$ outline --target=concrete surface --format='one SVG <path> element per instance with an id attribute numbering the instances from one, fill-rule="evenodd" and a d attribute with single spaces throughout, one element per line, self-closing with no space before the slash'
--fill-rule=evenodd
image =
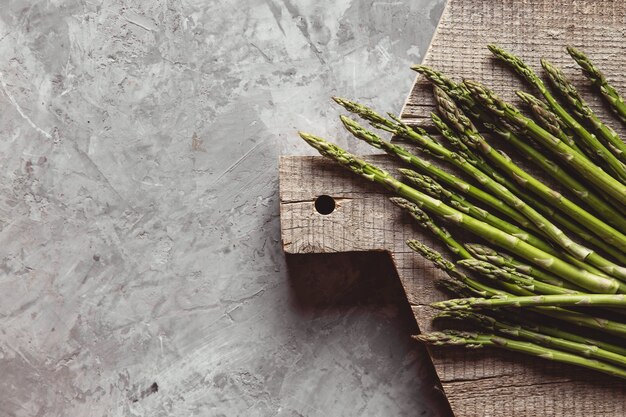
<path id="1" fill-rule="evenodd" d="M 341 131 L 328 96 L 339 93 L 398 113 L 414 77 L 408 66 L 421 60 L 443 7 L 443 0 L 418 0 L 413 2 L 278 0 L 227 1 L 185 0 L 4 0 L 0 6 L 0 269 L 0 416 L 415 416 L 440 414 L 430 367 L 421 348 L 407 337 L 415 328 L 385 258 L 289 259 L 289 272 L 279 239 L 277 161 L 280 154 L 312 154 L 295 135 L 295 129 L 310 130 L 356 148 Z M 323 282 L 329 268 L 339 268 L 342 281 Z"/>

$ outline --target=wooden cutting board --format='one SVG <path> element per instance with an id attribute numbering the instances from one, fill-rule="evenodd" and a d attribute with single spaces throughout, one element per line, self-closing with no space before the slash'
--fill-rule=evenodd
<path id="1" fill-rule="evenodd" d="M 619 127 L 612 116 L 607 114 L 600 100 L 590 92 L 589 86 L 564 50 L 564 46 L 570 44 L 588 52 L 620 91 L 626 92 L 626 51 L 623 46 L 626 29 L 626 3 L 621 1 L 531 0 L 515 1 L 449 0 L 423 62 L 458 78 L 471 78 L 485 82 L 504 97 L 515 102 L 514 91 L 526 87 L 508 70 L 491 59 L 485 44 L 496 43 L 518 54 L 539 70 L 539 58 L 544 56 L 564 68 L 594 108 Z M 422 233 L 401 211 L 388 201 L 389 194 L 380 188 L 356 177 L 321 157 L 281 157 L 280 173 L 281 226 L 284 249 L 287 254 L 350 252 L 355 251 L 389 251 L 420 329 L 430 331 L 433 312 L 428 304 L 447 297 L 432 284 L 441 273 L 407 248 L 404 241 L 414 237 L 436 246 L 431 237 Z M 626 416 L 626 382 L 599 374 L 503 351 L 430 348 L 429 353 L 455 416 Z M 408 124 L 426 124 L 433 108 L 430 90 L 425 81 L 418 77 L 400 115 Z M 320 195 L 330 196 L 336 204 L 331 214 L 323 215 L 316 210 L 315 203 Z M 384 167 L 392 169 L 398 165 L 385 155 L 365 157 Z"/>

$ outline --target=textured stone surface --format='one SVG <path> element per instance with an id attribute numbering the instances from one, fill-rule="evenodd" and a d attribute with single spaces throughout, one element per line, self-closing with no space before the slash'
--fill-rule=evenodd
<path id="1" fill-rule="evenodd" d="M 341 257 L 326 263 L 314 257 L 288 259 L 290 276 L 279 241 L 277 165 L 279 155 L 311 153 L 294 135 L 296 127 L 332 137 L 352 150 L 360 149 L 341 132 L 328 96 L 336 93 L 362 100 L 398 112 L 414 78 L 407 65 L 422 58 L 444 4 L 439 0 L 409 2 L 299 1 L 210 2 L 197 0 L 83 1 L 3 1 L 0 12 L 0 173 L 0 416 L 267 416 L 436 415 L 441 413 L 426 354 L 406 336 L 415 329 L 394 277 L 381 257 Z M 324 280 L 331 265 L 341 269 L 341 281 Z"/>

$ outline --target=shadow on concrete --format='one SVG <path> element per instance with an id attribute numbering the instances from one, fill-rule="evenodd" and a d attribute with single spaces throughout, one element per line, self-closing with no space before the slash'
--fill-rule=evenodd
<path id="1" fill-rule="evenodd" d="M 392 323 L 394 339 L 387 341 L 393 344 L 403 344 L 417 356 L 424 359 L 422 365 L 416 371 L 421 386 L 431 388 L 421 393 L 432 416 L 453 416 L 425 346 L 409 337 L 420 332 L 405 295 L 390 255 L 386 252 L 349 252 L 331 254 L 294 254 L 286 255 L 290 284 L 295 309 L 303 313 L 312 313 L 335 314 L 339 317 L 343 314 L 358 308 L 369 311 L 374 310 L 382 310 L 392 307 L 399 310 Z"/>

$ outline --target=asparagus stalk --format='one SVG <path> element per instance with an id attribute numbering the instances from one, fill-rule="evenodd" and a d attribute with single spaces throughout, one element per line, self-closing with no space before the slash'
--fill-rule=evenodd
<path id="1" fill-rule="evenodd" d="M 603 96 L 608 102 L 613 110 L 624 123 L 626 123 L 626 104 L 615 88 L 610 84 L 602 73 L 591 61 L 584 53 L 570 46 L 566 48 L 570 55 L 578 64 L 581 68 L 583 72 L 587 77 L 600 91 Z"/>
<path id="2" fill-rule="evenodd" d="M 603 348 L 587 340 L 582 341 L 574 341 L 567 338 L 549 335 L 538 331 L 524 324 L 515 324 L 508 322 L 499 320 L 493 317 L 473 312 L 457 311 L 444 311 L 435 318 L 440 318 L 460 320 L 471 322 L 485 331 L 502 334 L 552 348 L 570 352 L 587 358 L 591 358 L 611 363 L 626 369 L 626 356 Z"/>
<path id="3" fill-rule="evenodd" d="M 585 294 L 581 291 L 543 282 L 525 274 L 505 269 L 484 261 L 473 259 L 463 259 L 456 263 L 480 274 L 480 276 L 497 282 L 501 285 L 508 283 L 507 288 L 512 290 L 516 293 L 522 295 L 554 295 L 577 294 Z M 611 313 L 623 314 L 623 310 L 613 308 Z M 515 290 L 517 286 L 520 290 Z"/>
<path id="4" fill-rule="evenodd" d="M 561 286 L 550 284 L 537 280 L 530 276 L 514 271 L 512 271 L 499 267 L 488 262 L 475 259 L 465 259 L 458 262 L 458 264 L 478 273 L 482 276 L 497 281 L 501 280 L 526 289 L 534 294 L 545 295 L 572 294 L 582 293 L 581 292 Z"/>
<path id="5" fill-rule="evenodd" d="M 595 316 L 589 314 L 553 306 L 540 306 L 538 307 L 529 307 L 528 309 L 539 314 L 557 319 L 564 322 L 618 336 L 626 339 L 626 324 L 617 321 Z M 500 286 L 505 290 L 496 290 L 486 285 L 482 284 L 482 290 L 488 297 L 513 296 L 534 296 L 535 294 L 531 291 L 518 285 L 511 284 L 507 282 L 500 282 Z"/>
<path id="6" fill-rule="evenodd" d="M 501 184 L 509 188 L 514 185 L 496 171 L 479 155 L 475 153 L 455 134 L 452 131 L 439 116 L 434 113 L 431 114 L 431 119 L 440 134 L 456 149 L 456 153 L 460 155 L 473 165 L 496 180 Z"/>
<path id="7" fill-rule="evenodd" d="M 487 308 L 491 309 L 496 308 L 508 307 L 551 306 L 600 307 L 609 307 L 626 308 L 626 295 L 622 294 L 554 294 L 552 295 L 516 296 L 501 296 L 493 298 L 470 298 L 454 299 L 433 303 L 432 306 L 439 309 L 448 310 L 467 310 Z"/>
<path id="8" fill-rule="evenodd" d="M 616 321 L 593 316 L 575 311 L 573 311 L 559 307 L 549 306 L 537 307 L 532 310 L 542 314 L 570 323 L 580 326 L 601 331 L 625 338 L 626 338 L 626 324 Z"/>
<path id="9" fill-rule="evenodd" d="M 563 142 L 542 128 L 530 119 L 524 116 L 513 106 L 501 100 L 492 92 L 477 82 L 466 81 L 465 84 L 471 92 L 473 97 L 483 105 L 486 109 L 528 132 L 534 138 L 556 153 L 562 160 L 603 191 L 622 204 L 626 204 L 626 186 L 614 178 Z"/>
<path id="10" fill-rule="evenodd" d="M 444 243 L 452 253 L 464 259 L 471 258 L 471 256 L 464 246 L 457 242 L 447 230 L 439 226 L 422 210 L 415 204 L 401 197 L 391 197 L 390 200 L 398 206 L 408 211 L 411 216 L 416 220 L 418 224 L 430 232 Z"/>
<path id="11" fill-rule="evenodd" d="M 482 136 L 471 122 L 444 91 L 435 86 L 436 98 L 440 113 L 460 132 L 467 138 L 467 143 L 478 149 L 495 165 L 515 178 L 519 184 L 530 189 L 545 200 L 571 216 L 596 233 L 605 240 L 626 252 L 626 236 L 562 195 L 544 184 L 515 164 L 501 153 L 494 150 Z M 523 205 L 518 203 L 515 207 L 538 226 L 542 224 L 549 226 L 543 230 L 550 238 L 572 254 L 582 260 L 586 260 L 608 274 L 626 280 L 626 268 L 616 264 L 590 249 L 576 243 L 563 233 L 556 225 L 550 224 L 545 217 L 540 214 L 526 202 L 530 198 L 526 198 Z M 509 204 L 513 205 L 516 200 L 507 194 Z"/>
<path id="12" fill-rule="evenodd" d="M 594 345 L 605 350 L 619 354 L 626 357 L 626 348 L 615 344 L 596 339 L 594 339 L 567 331 L 560 328 L 536 323 L 539 321 L 542 323 L 546 320 L 539 313 L 536 318 L 524 324 L 527 329 L 543 334 L 584 344 Z"/>
<path id="13" fill-rule="evenodd" d="M 566 99 L 575 115 L 593 127 L 599 138 L 603 139 L 607 148 L 622 162 L 626 162 L 626 145 L 615 131 L 611 128 L 603 123 L 583 99 L 574 86 L 561 70 L 545 59 L 541 59 L 541 65 L 547 73 L 550 81 L 554 88 Z"/>
<path id="14" fill-rule="evenodd" d="M 473 103 L 464 101 L 469 97 L 464 94 L 462 90 L 464 86 L 455 82 L 448 78 L 442 73 L 424 65 L 412 65 L 411 69 L 426 77 L 431 84 L 441 89 L 456 100 L 462 101 L 464 105 L 468 103 L 471 107 Z"/>
<path id="15" fill-rule="evenodd" d="M 528 275 L 545 283 L 565 288 L 574 289 L 572 284 L 542 270 L 532 266 L 516 260 L 512 257 L 508 255 L 500 253 L 495 250 L 484 245 L 473 243 L 469 243 L 464 245 L 473 258 L 490 263 L 508 271 L 512 271 Z"/>
<path id="16" fill-rule="evenodd" d="M 621 163 L 595 136 L 589 132 L 574 118 L 564 109 L 552 95 L 543 82 L 520 58 L 509 53 L 494 45 L 487 46 L 493 54 L 499 59 L 508 64 L 511 68 L 528 82 L 537 88 L 544 97 L 550 107 L 566 124 L 572 128 L 578 138 L 584 142 L 590 148 L 595 150 L 599 157 L 607 163 L 615 175 L 622 180 L 626 179 L 626 166 Z"/>
<path id="17" fill-rule="evenodd" d="M 394 120 L 390 120 L 380 115 L 373 110 L 365 106 L 343 98 L 333 97 L 336 102 L 351 112 L 358 115 L 364 119 L 369 121 L 371 125 L 408 139 L 425 151 L 454 165 L 467 172 L 468 168 L 460 166 L 469 163 L 473 165 L 478 169 L 473 170 L 472 176 L 478 176 L 478 181 L 482 183 L 485 173 L 493 176 L 498 182 L 506 180 L 485 163 L 480 156 L 472 152 L 458 137 L 451 135 L 444 135 L 448 141 L 459 151 L 453 152 L 436 142 L 422 129 L 417 127 L 413 128 L 403 123 L 394 116 L 390 114 L 388 115 Z M 358 129 L 360 128 L 350 125 L 355 123 L 348 118 L 342 117 L 344 124 L 349 131 L 354 128 Z M 438 127 L 442 127 L 443 122 L 436 115 L 432 115 L 435 123 Z"/>
<path id="18" fill-rule="evenodd" d="M 450 279 L 440 278 L 435 283 L 436 286 L 443 289 L 458 295 L 465 296 L 474 296 L 475 294 L 479 294 L 479 292 L 472 290 L 474 289 L 468 288 L 459 282 Z"/>
<path id="19" fill-rule="evenodd" d="M 569 128 L 551 111 L 545 103 L 531 94 L 521 91 L 517 91 L 516 95 L 526 103 L 540 126 L 552 134 L 583 155 L 586 155 L 578 146 L 574 140 L 571 132 L 568 132 Z"/>
<path id="20" fill-rule="evenodd" d="M 556 285 L 545 283 L 525 274 L 501 268 L 488 262 L 472 259 L 464 259 L 456 263 L 480 274 L 480 276 L 497 282 L 501 285 L 508 282 L 507 288 L 520 295 L 555 295 L 578 294 L 584 294 L 584 292 Z M 624 310 L 611 308 L 612 313 L 623 314 Z M 515 287 L 525 290 L 523 291 L 516 291 Z"/>
<path id="21" fill-rule="evenodd" d="M 437 346 L 463 346 L 470 348 L 495 347 L 526 354 L 550 360 L 579 366 L 606 373 L 621 378 L 626 378 L 626 371 L 620 367 L 593 359 L 587 358 L 529 342 L 515 340 L 492 334 L 449 331 L 444 332 L 435 332 L 417 335 L 415 338 L 426 343 Z"/>
<path id="22" fill-rule="evenodd" d="M 379 183 L 404 198 L 416 204 L 424 210 L 445 220 L 485 238 L 497 245 L 577 285 L 596 293 L 616 293 L 620 287 L 619 282 L 614 279 L 601 276 L 579 269 L 568 263 L 486 223 L 482 222 L 464 214 L 446 205 L 442 202 L 416 190 L 398 181 L 387 172 L 355 157 L 344 150 L 320 138 L 300 131 L 300 136 L 323 155 L 329 157 L 356 174 L 371 181 Z"/>
<path id="23" fill-rule="evenodd" d="M 411 249 L 433 263 L 435 267 L 443 271 L 457 284 L 453 291 L 458 292 L 461 287 L 475 294 L 479 294 L 483 297 L 497 295 L 507 295 L 506 292 L 494 289 L 461 273 L 457 268 L 455 264 L 447 260 L 439 253 L 417 240 L 408 240 L 406 243 Z"/>

